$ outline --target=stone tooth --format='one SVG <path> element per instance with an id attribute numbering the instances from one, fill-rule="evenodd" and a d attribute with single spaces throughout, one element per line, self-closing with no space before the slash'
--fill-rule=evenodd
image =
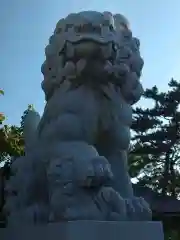
<path id="1" fill-rule="evenodd" d="M 87 59 L 80 59 L 76 64 L 76 69 L 77 75 L 80 75 L 86 66 L 87 61 L 85 60 Z"/>
<path id="2" fill-rule="evenodd" d="M 105 59 L 109 59 L 112 55 L 112 43 L 108 43 L 108 44 L 101 47 L 103 56 Z"/>
<path id="3" fill-rule="evenodd" d="M 69 42 L 67 42 L 66 45 L 66 57 L 69 59 L 73 58 L 75 54 L 75 50 L 73 44 Z"/>
<path id="4" fill-rule="evenodd" d="M 65 66 L 62 71 L 64 72 L 62 73 L 64 77 L 66 77 L 70 78 L 75 77 L 76 73 L 76 68 L 75 64 L 71 61 L 67 61 L 69 62 L 66 62 Z"/>

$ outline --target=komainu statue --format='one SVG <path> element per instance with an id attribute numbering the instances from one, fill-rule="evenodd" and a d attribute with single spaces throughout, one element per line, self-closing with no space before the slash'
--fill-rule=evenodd
<path id="1" fill-rule="evenodd" d="M 139 80 L 143 65 L 143 60 L 140 55 L 140 41 L 133 36 L 127 19 L 119 14 L 113 15 L 108 12 L 101 13 L 93 11 L 86 11 L 78 13 L 71 14 L 57 23 L 54 33 L 49 39 L 49 43 L 45 50 L 46 59 L 42 66 L 43 79 L 42 86 L 47 101 L 42 118 L 35 112 L 29 112 L 25 120 L 24 134 L 25 138 L 25 155 L 13 161 L 11 167 L 11 177 L 6 186 L 6 203 L 4 210 L 8 217 L 8 224 L 12 225 L 21 224 L 36 224 L 74 220 L 130 221 L 135 220 L 143 221 L 151 220 L 151 212 L 147 203 L 141 198 L 136 198 L 133 193 L 130 177 L 128 173 L 127 156 L 130 140 L 130 128 L 132 120 L 132 105 L 138 101 L 143 93 L 143 89 Z"/>

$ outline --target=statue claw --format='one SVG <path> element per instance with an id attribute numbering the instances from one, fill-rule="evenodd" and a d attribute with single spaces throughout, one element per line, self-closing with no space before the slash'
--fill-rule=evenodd
<path id="1" fill-rule="evenodd" d="M 125 199 L 125 200 L 127 215 L 130 221 L 131 220 L 146 221 L 151 220 L 152 216 L 152 213 L 148 204 L 142 197 L 134 197 L 131 199 Z"/>

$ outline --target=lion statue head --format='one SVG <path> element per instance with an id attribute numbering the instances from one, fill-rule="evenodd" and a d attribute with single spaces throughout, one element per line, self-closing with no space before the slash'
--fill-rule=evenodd
<path id="1" fill-rule="evenodd" d="M 126 99 L 130 99 L 131 104 L 139 100 L 137 96 L 132 97 L 133 93 L 137 87 L 137 85 L 142 88 L 139 84 L 139 79 L 141 75 L 142 68 L 144 64 L 139 52 L 140 42 L 138 39 L 133 37 L 128 20 L 123 15 L 119 14 L 114 15 L 108 12 L 101 13 L 94 11 L 84 11 L 77 13 L 70 14 L 65 18 L 61 19 L 57 24 L 53 35 L 50 37 L 49 42 L 45 50 L 46 59 L 42 66 L 42 72 L 44 76 L 42 87 L 45 93 L 46 100 L 50 99 L 56 89 L 58 89 L 64 81 L 70 81 L 75 86 L 83 84 L 93 84 L 96 86 L 111 82 L 121 88 Z"/>

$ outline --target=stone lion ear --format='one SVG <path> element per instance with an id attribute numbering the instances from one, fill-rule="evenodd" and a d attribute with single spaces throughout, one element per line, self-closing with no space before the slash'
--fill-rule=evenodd
<path id="1" fill-rule="evenodd" d="M 114 18 L 115 27 L 118 29 L 122 29 L 121 28 L 130 30 L 130 25 L 128 19 L 121 14 L 116 14 L 113 16 Z"/>

